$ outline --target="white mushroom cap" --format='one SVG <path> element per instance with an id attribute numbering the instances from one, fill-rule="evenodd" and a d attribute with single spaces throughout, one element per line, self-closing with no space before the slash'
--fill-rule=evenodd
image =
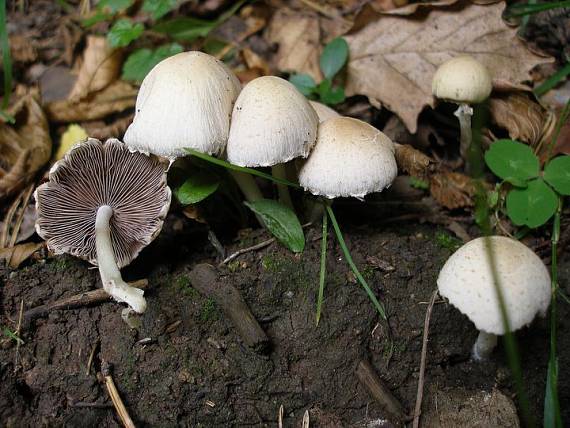
<path id="1" fill-rule="evenodd" d="M 301 186 L 313 194 L 330 198 L 351 196 L 361 198 L 369 193 L 378 192 L 389 186 L 397 175 L 397 167 L 394 154 L 394 146 L 391 140 L 380 131 L 368 124 L 357 119 L 345 117 L 339 117 L 327 120 L 319 125 L 317 143 L 311 154 L 299 171 L 299 182 Z"/>
<path id="2" fill-rule="evenodd" d="M 168 58 L 156 65 L 144 79 L 137 97 L 135 118 L 125 133 L 124 140 L 131 149 L 172 158 L 185 155 L 184 148 L 191 148 L 203 153 L 218 154 L 224 149 L 228 136 L 231 111 L 241 88 L 240 82 L 227 66 L 213 57 L 202 52 L 192 51 L 178 54 Z"/>
<path id="3" fill-rule="evenodd" d="M 440 273 L 437 281 L 440 295 L 445 297 L 474 323 L 478 330 L 497 335 L 503 335 L 505 332 L 495 291 L 493 277 L 484 238 L 477 238 L 462 246 L 447 260 Z M 514 239 L 493 235 L 490 239 L 500 286 L 504 297 L 511 329 L 515 331 L 531 322 L 537 313 L 544 315 L 550 303 L 551 295 L 550 277 L 547 269 L 539 257 L 525 245 Z"/>
<path id="4" fill-rule="evenodd" d="M 316 140 L 318 120 L 317 114 L 303 95 L 289 81 L 273 76 L 264 76 L 255 79 L 248 83 L 242 91 L 235 104 L 233 111 L 229 139 L 227 145 L 227 160 L 234 164 L 247 167 L 270 166 L 286 162 L 297 157 L 307 157 Z"/>
<path id="5" fill-rule="evenodd" d="M 432 82 L 432 93 L 437 98 L 457 103 L 465 103 L 469 104 L 482 102 L 489 96 L 492 90 L 492 78 L 487 68 L 471 56 L 463 55 L 451 59 L 440 65 L 434 75 Z"/>
<path id="6" fill-rule="evenodd" d="M 323 122 L 328 119 L 342 116 L 339 113 L 333 109 L 319 102 L 315 101 L 309 101 L 310 105 L 313 107 L 317 114 L 319 119 L 319 122 Z"/>

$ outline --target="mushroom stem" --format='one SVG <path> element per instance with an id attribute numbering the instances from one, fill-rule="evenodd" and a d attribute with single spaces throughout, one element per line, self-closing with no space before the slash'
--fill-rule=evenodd
<path id="1" fill-rule="evenodd" d="M 459 107 L 454 113 L 455 116 L 458 117 L 460 125 L 460 151 L 461 157 L 465 160 L 467 160 L 466 156 L 472 142 L 471 118 L 473 115 L 473 110 L 467 103 L 463 103 L 459 105 Z"/>
<path id="2" fill-rule="evenodd" d="M 472 352 L 472 358 L 476 361 L 486 360 L 491 354 L 497 344 L 497 336 L 493 334 L 480 331 L 477 339 L 473 347 Z"/>
<path id="3" fill-rule="evenodd" d="M 279 197 L 279 201 L 294 210 L 293 202 L 292 202 L 289 191 L 286 185 L 281 184 L 277 184 L 278 193 Z M 272 166 L 272 173 L 273 177 L 281 179 L 287 179 L 287 174 L 285 164 L 279 164 Z"/>
<path id="4" fill-rule="evenodd" d="M 97 262 L 104 289 L 110 295 L 117 301 L 127 303 L 132 309 L 138 313 L 143 313 L 146 308 L 146 302 L 143 296 L 143 290 L 129 286 L 122 278 L 114 256 L 110 232 L 110 220 L 113 214 L 113 209 L 107 205 L 103 205 L 97 211 L 95 226 Z"/>
<path id="5" fill-rule="evenodd" d="M 257 184 L 254 179 L 250 174 L 239 171 L 229 170 L 230 173 L 236 182 L 238 186 L 248 202 L 255 202 L 264 198 Z M 265 227 L 265 224 L 260 216 L 256 214 L 256 218 L 260 224 Z"/>

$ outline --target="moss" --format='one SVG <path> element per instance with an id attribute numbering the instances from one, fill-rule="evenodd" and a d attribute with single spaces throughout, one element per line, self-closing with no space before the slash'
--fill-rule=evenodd
<path id="1" fill-rule="evenodd" d="M 181 275 L 176 278 L 173 283 L 176 289 L 183 294 L 191 298 L 195 298 L 199 295 L 198 291 L 192 288 L 191 282 L 189 277 L 185 275 Z"/>
<path id="2" fill-rule="evenodd" d="M 233 273 L 237 272 L 239 270 L 240 266 L 240 262 L 236 260 L 234 260 L 227 265 L 229 271 Z"/>
<path id="3" fill-rule="evenodd" d="M 202 322 L 212 321 L 218 318 L 218 310 L 217 306 L 215 302 L 212 298 L 208 298 L 202 306 L 199 317 Z"/>
<path id="4" fill-rule="evenodd" d="M 62 257 L 56 257 L 53 262 L 49 265 L 53 267 L 54 271 L 55 270 L 60 272 L 63 271 L 70 269 L 72 265 L 72 261 L 69 258 L 65 256 L 60 256 Z"/>
<path id="5" fill-rule="evenodd" d="M 462 245 L 462 241 L 444 232 L 438 232 L 435 236 L 435 240 L 438 245 L 442 248 L 450 250 L 455 251 Z"/>

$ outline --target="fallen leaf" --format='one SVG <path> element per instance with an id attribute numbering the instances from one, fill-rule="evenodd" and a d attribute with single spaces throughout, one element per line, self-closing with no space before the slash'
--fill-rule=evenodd
<path id="1" fill-rule="evenodd" d="M 278 44 L 278 49 L 273 58 L 276 69 L 284 71 L 304 73 L 309 74 L 317 82 L 323 79 L 319 65 L 319 58 L 321 52 L 319 18 L 315 13 L 297 12 L 285 7 L 277 11 L 270 22 L 265 35 L 268 42 Z"/>
<path id="2" fill-rule="evenodd" d="M 106 140 L 106 139 L 123 135 L 128 127 L 132 122 L 134 115 L 134 113 L 118 119 L 108 125 L 105 122 L 101 121 L 86 122 L 82 124 L 88 135 L 99 140 Z"/>
<path id="3" fill-rule="evenodd" d="M 43 247 L 44 247 L 44 243 L 35 243 L 31 242 L 17 245 L 13 247 L 7 248 L 0 248 L 0 259 L 6 260 L 8 265 L 12 269 L 17 269 L 20 265 L 20 264 L 26 260 L 37 251 Z"/>
<path id="4" fill-rule="evenodd" d="M 346 89 L 346 95 L 362 94 L 367 96 L 372 104 L 377 107 L 384 105 L 399 116 L 413 134 L 417 128 L 417 118 L 423 107 L 435 105 L 431 90 L 432 77 L 438 66 L 448 59 L 461 54 L 470 54 L 487 66 L 494 78 L 516 83 L 528 80 L 528 71 L 537 64 L 550 61 L 529 51 L 516 36 L 517 29 L 507 27 L 500 17 L 506 5 L 500 3 L 487 6 L 468 4 L 462 7 L 431 10 L 424 19 L 405 18 L 398 16 L 385 16 L 367 25 L 354 35 L 346 36 L 350 49 Z"/>
<path id="5" fill-rule="evenodd" d="M 253 69 L 259 72 L 259 76 L 263 76 L 272 74 L 270 69 L 266 61 L 250 49 L 245 47 L 241 52 L 243 58 L 245 63 L 249 70 Z"/>
<path id="6" fill-rule="evenodd" d="M 103 90 L 91 95 L 84 100 L 76 103 L 68 100 L 55 101 L 46 105 L 46 113 L 52 121 L 65 123 L 86 121 L 102 119 L 110 114 L 121 112 L 129 108 L 134 107 L 137 93 L 137 89 L 125 82 L 121 81 L 117 81 Z"/>
<path id="7" fill-rule="evenodd" d="M 544 127 L 548 114 L 538 103 L 534 101 L 526 94 L 517 92 L 503 93 L 493 97 L 489 101 L 489 108 L 492 120 L 496 125 L 508 131 L 510 138 L 516 140 L 527 143 L 533 147 L 539 143 L 544 132 Z"/>
<path id="8" fill-rule="evenodd" d="M 195 221 L 203 224 L 207 224 L 207 222 L 202 216 L 199 209 L 196 205 L 186 205 L 182 210 L 182 214 L 189 219 L 195 220 Z"/>
<path id="9" fill-rule="evenodd" d="M 371 7 L 378 12 L 382 12 L 383 14 L 398 15 L 403 16 L 410 15 L 416 12 L 418 9 L 423 8 L 434 9 L 440 7 L 444 7 L 449 6 L 455 4 L 459 0 L 442 0 L 419 2 L 408 4 L 399 4 L 398 0 L 393 2 L 396 8 L 388 9 L 382 9 L 382 3 L 376 2 L 370 3 Z"/>
<path id="10" fill-rule="evenodd" d="M 54 156 L 54 160 L 58 160 L 62 159 L 65 155 L 74 145 L 87 139 L 88 135 L 86 131 L 80 126 L 76 124 L 70 124 L 67 129 L 62 135 L 59 144 L 59 146 Z"/>
<path id="11" fill-rule="evenodd" d="M 30 43 L 29 39 L 23 36 L 19 35 L 10 35 L 9 42 L 10 50 L 13 62 L 32 63 L 37 59 L 37 51 L 32 43 Z"/>
<path id="12" fill-rule="evenodd" d="M 430 177 L 430 192 L 433 198 L 441 205 L 449 209 L 454 209 L 473 206 L 476 189 L 470 177 L 460 173 L 452 172 L 446 172 L 444 173 L 435 174 Z"/>
<path id="13" fill-rule="evenodd" d="M 76 102 L 85 98 L 90 94 L 105 88 L 117 79 L 120 73 L 122 62 L 122 51 L 118 49 L 114 49 L 110 47 L 106 38 L 101 36 L 95 36 L 91 35 L 87 37 L 87 44 L 83 54 L 83 61 L 79 71 L 78 77 L 72 90 L 69 96 L 70 100 Z"/>
<path id="14" fill-rule="evenodd" d="M 24 95 L 8 112 L 11 116 L 16 118 L 16 122 L 13 126 L 0 121 L 0 200 L 5 198 L 22 189 L 34 178 L 36 174 L 49 160 L 52 148 L 52 143 L 49 132 L 48 122 L 40 106 L 31 95 Z"/>
<path id="15" fill-rule="evenodd" d="M 411 176 L 421 178 L 426 177 L 433 168 L 433 161 L 431 158 L 420 151 L 408 145 L 403 145 L 395 143 L 395 147 L 396 149 L 395 154 L 398 170 L 406 173 Z"/>
<path id="16" fill-rule="evenodd" d="M 75 84 L 77 77 L 73 75 L 67 67 L 59 66 L 52 66 L 44 70 L 39 77 L 39 84 L 41 95 L 41 99 L 43 104 L 66 99 L 69 95 Z"/>

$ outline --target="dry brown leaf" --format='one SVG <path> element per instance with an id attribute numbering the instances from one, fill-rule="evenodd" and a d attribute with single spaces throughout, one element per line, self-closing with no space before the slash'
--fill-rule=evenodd
<path id="1" fill-rule="evenodd" d="M 276 69 L 284 71 L 292 71 L 311 75 L 317 82 L 321 80 L 322 76 L 319 65 L 319 57 L 321 52 L 319 18 L 315 13 L 297 12 L 287 8 L 281 8 L 274 15 L 266 31 L 265 35 L 268 42 L 278 44 L 279 48 L 273 59 Z"/>
<path id="2" fill-rule="evenodd" d="M 23 36 L 19 35 L 11 35 L 9 38 L 9 43 L 11 55 L 14 62 L 30 63 L 35 61 L 37 58 L 37 51 L 34 46 L 29 39 Z"/>
<path id="3" fill-rule="evenodd" d="M 431 9 L 441 7 L 449 6 L 455 4 L 459 0 L 436 0 L 434 1 L 418 2 L 405 5 L 398 5 L 397 1 L 394 2 L 397 7 L 393 9 L 388 10 L 378 7 L 376 3 L 371 3 L 371 5 L 376 11 L 381 12 L 385 14 L 398 15 L 403 16 L 410 15 L 414 13 L 421 8 L 427 8 Z"/>
<path id="4" fill-rule="evenodd" d="M 12 125 L 0 122 L 0 201 L 25 187 L 34 177 L 39 170 L 49 161 L 51 155 L 52 143 L 49 133 L 48 122 L 40 106 L 31 95 L 25 95 L 7 112 L 16 118 L 16 123 Z"/>
<path id="5" fill-rule="evenodd" d="M 119 75 L 122 62 L 122 51 L 120 50 L 111 48 L 108 43 L 106 37 L 89 35 L 87 38 L 87 45 L 83 55 L 83 59 L 76 82 L 68 98 L 76 103 L 90 94 L 103 89 L 116 80 Z"/>
<path id="6" fill-rule="evenodd" d="M 7 261 L 8 266 L 12 269 L 17 269 L 21 263 L 28 259 L 33 254 L 44 246 L 44 243 L 32 243 L 28 243 L 20 244 L 10 248 L 0 248 L 0 259 Z"/>
<path id="7" fill-rule="evenodd" d="M 431 158 L 420 151 L 408 145 L 396 144 L 395 145 L 396 150 L 395 155 L 399 171 L 403 171 L 411 176 L 425 178 L 433 168 L 433 161 Z"/>
<path id="8" fill-rule="evenodd" d="M 132 122 L 134 115 L 134 113 L 118 119 L 108 125 L 102 121 L 96 121 L 81 123 L 82 127 L 86 130 L 89 136 L 101 140 L 105 140 L 112 137 L 117 138 L 125 133 L 126 130 Z"/>
<path id="9" fill-rule="evenodd" d="M 246 65 L 250 70 L 253 69 L 259 72 L 259 76 L 263 76 L 272 74 L 270 69 L 268 65 L 264 59 L 250 49 L 245 47 L 241 52 L 243 58 Z"/>
<path id="10" fill-rule="evenodd" d="M 453 209 L 474 206 L 474 197 L 476 192 L 476 188 L 471 178 L 463 174 L 454 172 L 447 172 L 443 173 L 435 174 L 430 177 L 430 192 L 433 198 L 441 205 L 449 209 Z"/>
<path id="11" fill-rule="evenodd" d="M 367 96 L 372 104 L 378 107 L 384 105 L 399 116 L 413 134 L 417 128 L 417 118 L 423 107 L 435 105 L 431 90 L 431 80 L 438 66 L 445 61 L 460 54 L 470 54 L 487 66 L 494 78 L 516 83 L 529 79 L 528 71 L 537 64 L 549 61 L 529 51 L 516 36 L 516 29 L 507 27 L 500 17 L 506 5 L 501 3 L 487 6 L 469 4 L 461 8 L 441 9 L 433 10 L 423 19 L 404 18 L 397 16 L 385 16 L 369 24 L 353 35 L 346 37 L 350 48 L 346 91 L 347 95 L 363 94 Z"/>
<path id="12" fill-rule="evenodd" d="M 63 123 L 98 120 L 103 118 L 110 114 L 121 112 L 134 106 L 137 93 L 137 89 L 125 82 L 121 81 L 117 81 L 103 90 L 91 95 L 84 100 L 77 103 L 67 100 L 55 101 L 46 105 L 46 112 L 50 120 Z"/>
<path id="13" fill-rule="evenodd" d="M 205 220 L 200 212 L 199 208 L 195 205 L 188 205 L 182 209 L 182 214 L 183 212 L 184 216 L 188 218 L 196 221 L 203 224 L 207 224 L 207 221 Z"/>
<path id="14" fill-rule="evenodd" d="M 493 122 L 498 126 L 507 130 L 509 134 L 510 138 L 527 143 L 534 147 L 539 143 L 543 134 L 544 127 L 548 114 L 538 103 L 534 101 L 525 94 L 515 92 L 513 93 L 500 94 L 491 98 L 489 102 L 489 108 Z"/>

